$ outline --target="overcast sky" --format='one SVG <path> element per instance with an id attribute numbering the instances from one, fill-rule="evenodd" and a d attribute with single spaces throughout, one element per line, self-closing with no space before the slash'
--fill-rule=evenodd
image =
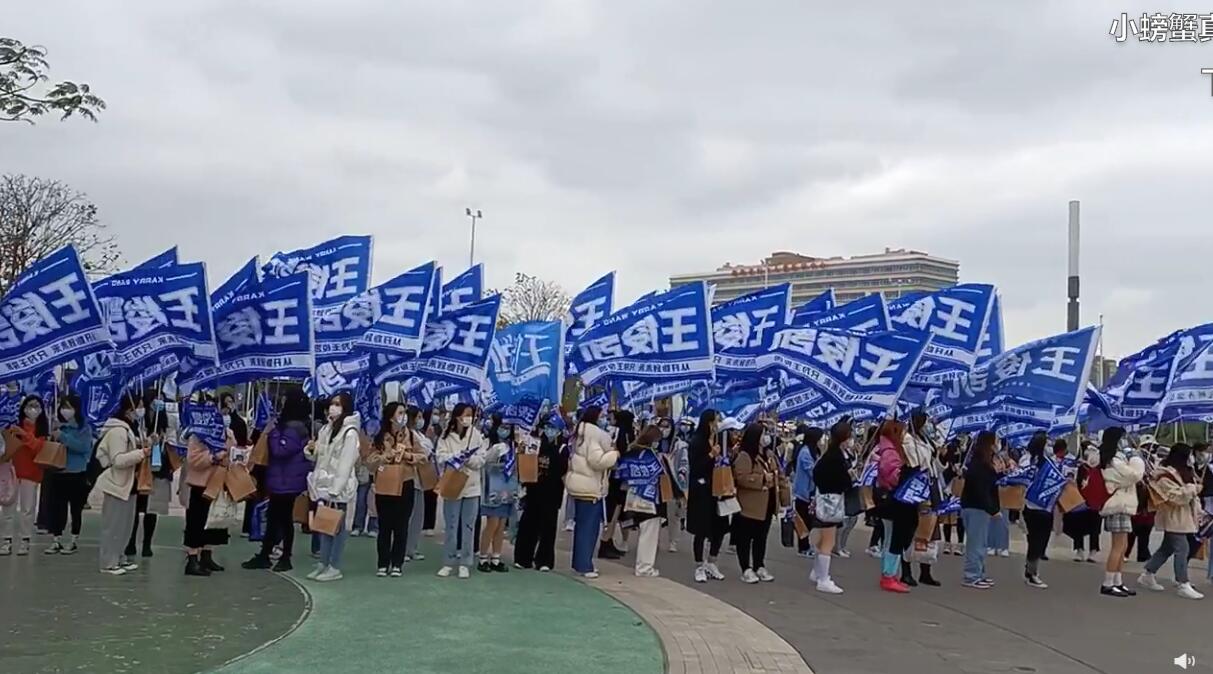
<path id="1" fill-rule="evenodd" d="M 88 81 L 110 106 L 99 121 L 0 126 L 0 170 L 62 179 L 94 199 L 132 264 L 176 242 L 185 258 L 204 260 L 214 287 L 253 254 L 300 247 L 343 233 L 373 233 L 377 281 L 433 257 L 452 271 L 466 267 L 469 229 L 465 206 L 483 209 L 476 249 L 494 286 L 522 270 L 558 281 L 572 292 L 617 268 L 622 303 L 667 282 L 669 274 L 758 261 L 775 248 L 822 256 L 872 253 L 889 246 L 919 249 L 961 261 L 961 280 L 994 283 L 1002 290 L 1010 345 L 1064 330 L 1067 201 L 1083 201 L 1083 323 L 1105 316 L 1105 354 L 1121 356 L 1176 328 L 1213 320 L 1208 263 L 1213 244 L 1206 207 L 1213 170 L 1213 95 L 1200 67 L 1213 66 L 1213 44 L 1117 44 L 1107 32 L 1119 13 L 1164 10 L 1087 1 L 1036 3 L 863 3 L 864 9 L 806 2 L 515 0 L 511 2 L 99 0 L 86 3 L 26 2 L 7 8 L 0 34 L 49 47 L 53 78 Z"/>

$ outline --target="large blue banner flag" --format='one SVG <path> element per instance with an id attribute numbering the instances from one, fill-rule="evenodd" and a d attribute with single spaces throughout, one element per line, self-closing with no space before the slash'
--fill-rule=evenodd
<path id="1" fill-rule="evenodd" d="M 828 312 L 820 313 L 812 317 L 810 324 L 803 327 L 819 327 L 858 333 L 881 332 L 891 330 L 890 319 L 885 300 L 881 294 L 874 293 L 837 307 Z"/>
<path id="2" fill-rule="evenodd" d="M 1213 413 L 1213 341 L 1204 341 L 1197 335 L 1187 335 L 1181 341 L 1176 357 L 1174 371 L 1163 402 L 1162 421 L 1203 420 Z"/>
<path id="3" fill-rule="evenodd" d="M 895 330 L 929 333 L 932 339 L 922 363 L 914 378 L 914 383 L 920 385 L 939 385 L 948 380 L 958 378 L 969 371 L 975 363 L 982 339 L 986 332 L 995 293 L 993 286 L 982 284 L 963 284 L 927 294 L 916 294 L 889 301 L 888 309 Z"/>
<path id="4" fill-rule="evenodd" d="M 273 377 L 305 379 L 313 374 L 314 360 L 309 283 L 307 275 L 298 274 L 282 278 L 269 278 L 260 283 L 247 285 L 224 306 L 221 318 L 216 315 L 215 330 L 219 351 L 219 366 L 205 366 L 185 374 L 185 381 L 178 381 L 179 388 L 185 395 L 203 383 L 228 384 L 244 383 L 261 377 Z"/>
<path id="5" fill-rule="evenodd" d="M 566 334 L 566 348 L 571 351 L 572 344 L 584 334 L 613 312 L 615 271 L 599 279 L 573 298 L 566 319 L 568 330 Z"/>
<path id="6" fill-rule="evenodd" d="M 483 264 L 477 264 L 470 268 L 441 287 L 441 312 L 454 311 L 481 300 L 483 292 Z"/>
<path id="7" fill-rule="evenodd" d="M 113 275 L 93 284 L 93 291 L 102 309 L 114 348 L 109 367 L 120 371 L 127 377 L 155 377 L 172 370 L 183 357 L 191 356 L 202 362 L 214 365 L 217 357 L 205 268 L 201 262 L 168 267 L 137 269 Z M 147 370 L 146 365 L 163 362 L 164 366 Z"/>
<path id="8" fill-rule="evenodd" d="M 993 298 L 988 323 L 982 336 L 976 359 L 976 364 L 981 364 L 988 361 L 1005 350 L 1002 316 L 1001 300 L 996 291 Z"/>
<path id="9" fill-rule="evenodd" d="M 180 428 L 179 437 L 185 442 L 191 435 L 196 437 L 213 452 L 223 450 L 226 444 L 226 429 L 223 422 L 222 416 L 214 404 L 197 404 L 186 401 L 182 403 L 180 415 Z"/>
<path id="10" fill-rule="evenodd" d="M 484 376 L 495 332 L 501 296 L 495 295 L 481 301 L 427 321 L 420 353 L 417 357 L 403 358 L 377 353 L 372 359 L 372 372 L 377 384 L 389 381 L 402 381 L 418 375 L 428 380 L 438 380 L 469 389 L 478 389 Z"/>
<path id="11" fill-rule="evenodd" d="M 179 265 L 177 246 L 173 246 L 167 250 L 154 256 L 134 267 L 133 270 L 162 269 Z"/>
<path id="12" fill-rule="evenodd" d="M 836 305 L 834 289 L 830 288 L 814 298 L 794 309 L 790 321 L 791 327 L 810 327 L 814 319 L 819 316 L 833 311 Z"/>
<path id="13" fill-rule="evenodd" d="M 925 334 L 912 335 L 892 332 L 861 334 L 821 328 L 789 328 L 777 334 L 772 355 L 775 363 L 794 378 L 813 384 L 842 407 L 861 408 L 880 413 L 891 408 L 904 389 L 923 354 L 930 337 Z"/>
<path id="14" fill-rule="evenodd" d="M 1067 410 L 1075 407 L 1080 403 L 1085 392 L 1099 334 L 1099 327 L 1091 327 L 1050 337 L 1026 344 L 994 357 L 991 361 L 975 367 L 966 375 L 952 381 L 945 387 L 941 402 L 959 411 L 1008 396 L 1039 404 L 1056 405 Z"/>
<path id="15" fill-rule="evenodd" d="M 678 287 L 636 303 L 613 314 L 585 333 L 577 340 L 570 358 L 572 367 L 587 386 L 608 378 L 653 382 L 692 379 L 711 379 L 714 374 L 711 322 L 706 285 L 700 281 Z"/>
<path id="16" fill-rule="evenodd" d="M 727 377 L 743 379 L 758 378 L 763 371 L 773 367 L 769 357 L 775 334 L 786 327 L 790 298 L 790 285 L 786 283 L 744 295 L 712 308 L 711 313 L 714 344 L 714 358 L 717 377 Z"/>
<path id="17" fill-rule="evenodd" d="M 0 303 L 0 381 L 9 381 L 44 371 L 62 363 L 110 348 L 110 343 L 102 314 L 75 249 L 69 245 L 37 261 L 18 277 Z"/>
<path id="18" fill-rule="evenodd" d="M 492 343 L 487 370 L 487 381 L 493 392 L 495 402 L 505 405 L 515 404 L 526 398 L 538 401 L 559 401 L 563 375 L 562 369 L 564 325 L 558 321 L 543 322 L 535 321 L 516 324 L 497 331 Z"/>
<path id="19" fill-rule="evenodd" d="M 343 236 L 311 247 L 286 253 L 280 252 L 273 255 L 263 268 L 265 278 L 285 278 L 299 272 L 307 272 L 312 306 L 315 311 L 334 305 L 339 305 L 370 288 L 372 236 Z"/>

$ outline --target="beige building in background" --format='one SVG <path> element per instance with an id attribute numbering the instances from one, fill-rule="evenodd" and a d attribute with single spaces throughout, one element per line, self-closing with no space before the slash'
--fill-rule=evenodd
<path id="1" fill-rule="evenodd" d="M 958 283 L 959 262 L 918 251 L 887 248 L 883 253 L 845 257 L 818 258 L 785 251 L 776 251 L 758 265 L 735 265 L 727 263 L 713 272 L 679 274 L 670 277 L 671 288 L 701 280 L 716 286 L 714 305 L 769 286 L 789 282 L 792 286 L 792 307 L 798 306 L 833 286 L 838 303 L 844 303 L 878 291 L 891 299 L 910 292 L 938 290 Z"/>

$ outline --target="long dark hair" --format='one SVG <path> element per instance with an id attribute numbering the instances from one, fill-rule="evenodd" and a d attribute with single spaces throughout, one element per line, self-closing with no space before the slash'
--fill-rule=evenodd
<path id="1" fill-rule="evenodd" d="M 1031 438 L 1026 448 L 1027 453 L 1031 458 L 1031 464 L 1039 467 L 1045 462 L 1045 450 L 1048 444 L 1048 435 L 1043 431 L 1037 431 Z"/>
<path id="2" fill-rule="evenodd" d="M 278 415 L 278 427 L 283 427 L 288 422 L 298 422 L 305 430 L 305 435 L 310 436 L 312 431 L 311 426 L 312 407 L 311 403 L 302 389 L 290 389 L 285 393 L 281 410 Z"/>
<path id="3" fill-rule="evenodd" d="M 853 431 L 849 420 L 844 420 L 836 423 L 831 427 L 829 440 L 826 451 L 823 455 L 837 453 L 841 454 L 842 450 L 842 443 L 852 437 Z"/>
<path id="4" fill-rule="evenodd" d="M 699 422 L 696 427 L 690 443 L 692 447 L 707 447 L 710 445 L 713 432 L 711 426 L 713 421 L 716 421 L 718 417 L 718 411 L 711 409 L 707 409 L 702 412 L 700 416 Z"/>
<path id="5" fill-rule="evenodd" d="M 761 448 L 761 440 L 765 429 L 761 424 L 755 423 L 751 423 L 745 427 L 740 443 L 740 450 L 749 454 L 751 458 L 756 458 Z"/>
<path id="6" fill-rule="evenodd" d="M 635 421 L 635 417 L 630 411 L 624 410 L 615 410 L 613 413 L 615 417 L 617 432 L 615 440 L 615 448 L 621 455 L 627 452 L 632 443 L 636 438 Z"/>
<path id="7" fill-rule="evenodd" d="M 996 435 L 993 431 L 985 430 L 979 433 L 974 441 L 971 451 L 971 456 L 972 460 L 976 460 L 988 467 L 993 467 L 993 462 L 994 450 L 998 440 Z"/>
<path id="8" fill-rule="evenodd" d="M 68 407 L 74 410 L 74 417 L 72 422 L 78 427 L 82 428 L 86 426 L 87 422 L 82 413 L 80 397 L 73 393 L 69 393 L 59 398 L 58 409 L 55 411 L 56 417 L 60 423 L 68 423 L 62 417 L 60 412 L 64 407 Z"/>
<path id="9" fill-rule="evenodd" d="M 41 410 L 40 414 L 35 421 L 35 435 L 38 437 L 47 437 L 49 434 L 49 421 L 46 412 L 46 405 L 39 396 L 31 394 L 24 397 L 21 402 L 19 409 L 20 415 L 19 423 L 23 422 L 26 418 L 24 412 L 27 405 L 31 402 L 37 402 Z"/>
<path id="10" fill-rule="evenodd" d="M 354 413 L 354 403 L 352 397 L 348 391 L 343 391 L 330 398 L 330 407 L 333 401 L 337 401 L 342 409 L 340 416 L 335 420 L 331 421 L 330 441 L 335 440 L 340 433 L 346 419 Z"/>
<path id="11" fill-rule="evenodd" d="M 1125 428 L 1116 426 L 1105 429 L 1102 434 L 1099 449 L 1100 460 L 1099 461 L 1099 468 L 1103 469 L 1110 466 L 1119 449 L 1119 443 L 1125 434 Z"/>
<path id="12" fill-rule="evenodd" d="M 459 426 L 458 437 L 463 438 L 465 434 L 470 433 L 471 427 L 463 428 L 461 423 L 456 420 L 461 418 L 464 412 L 472 408 L 472 406 L 466 403 L 457 403 L 452 411 L 442 437 L 445 438 L 451 435 L 453 429 Z M 476 420 L 473 418 L 473 425 Z"/>
<path id="13" fill-rule="evenodd" d="M 375 435 L 373 439 L 373 443 L 376 448 L 382 449 L 384 440 L 387 436 L 395 432 L 392 426 L 393 420 L 398 409 L 405 406 L 399 402 L 389 402 L 383 408 L 381 413 L 379 430 Z"/>
<path id="14" fill-rule="evenodd" d="M 1169 453 L 1159 464 L 1174 469 L 1185 483 L 1191 483 L 1195 482 L 1195 474 L 1193 469 L 1188 463 L 1192 453 L 1192 447 L 1184 443 L 1176 443 L 1170 449 Z"/>
<path id="15" fill-rule="evenodd" d="M 131 427 L 135 421 L 127 415 L 136 409 L 142 401 L 138 400 L 137 398 L 129 393 L 122 393 L 118 403 L 110 417 L 119 420 Z M 24 401 L 22 405 L 24 408 Z"/>
<path id="16" fill-rule="evenodd" d="M 512 435 L 505 440 L 501 440 L 498 436 L 498 432 L 501 427 L 510 425 L 505 423 L 500 414 L 493 414 L 491 418 L 491 423 L 489 433 L 490 434 L 489 441 L 492 445 L 498 442 L 503 442 L 512 447 L 514 443 Z"/>

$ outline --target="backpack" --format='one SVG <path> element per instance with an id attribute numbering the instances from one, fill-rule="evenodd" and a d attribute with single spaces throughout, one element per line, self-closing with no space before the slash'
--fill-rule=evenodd
<path id="1" fill-rule="evenodd" d="M 1108 489 L 1100 468 L 1096 467 L 1088 470 L 1087 481 L 1081 492 L 1089 508 L 1097 512 L 1101 511 L 1111 495 Z"/>
<path id="2" fill-rule="evenodd" d="M 10 506 L 17 501 L 18 494 L 18 481 L 15 474 L 15 470 L 11 462 L 6 462 L 0 465 L 0 506 Z"/>
<path id="3" fill-rule="evenodd" d="M 86 485 L 89 491 L 94 487 L 99 477 L 108 466 L 103 465 L 98 457 L 98 450 L 105 437 L 106 433 L 104 430 L 93 444 L 91 455 L 85 471 L 84 477 Z"/>

